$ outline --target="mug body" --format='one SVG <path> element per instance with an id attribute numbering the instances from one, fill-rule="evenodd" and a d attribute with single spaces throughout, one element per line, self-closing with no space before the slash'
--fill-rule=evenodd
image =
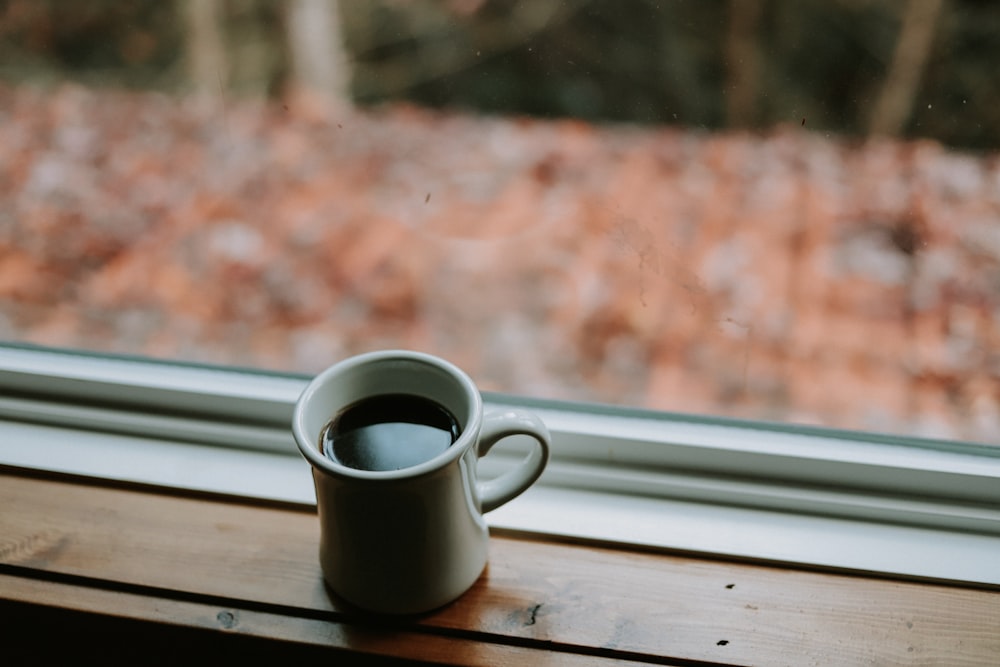
<path id="1" fill-rule="evenodd" d="M 417 613 L 436 608 L 458 597 L 478 579 L 487 561 L 488 529 L 481 512 L 476 479 L 477 444 L 483 419 L 481 398 L 472 380 L 456 367 L 435 357 L 414 352 L 390 351 L 360 355 L 330 367 L 309 384 L 296 405 L 293 429 L 299 449 L 312 466 L 320 525 L 320 562 L 325 580 L 334 593 L 359 608 L 380 613 Z M 430 398 L 449 410 L 457 420 L 461 434 L 449 448 L 430 460 L 401 470 L 381 471 L 356 470 L 330 460 L 321 451 L 322 431 L 337 411 L 364 398 L 388 393 L 408 393 Z"/>
<path id="2" fill-rule="evenodd" d="M 362 609 L 383 613 L 403 614 L 424 612 L 441 606 L 460 596 L 478 579 L 487 561 L 488 528 L 477 507 L 474 492 L 475 450 L 471 447 L 455 462 L 422 475 L 395 482 L 345 480 L 313 469 L 321 529 L 319 558 L 324 577 L 331 590 L 346 601 Z"/>

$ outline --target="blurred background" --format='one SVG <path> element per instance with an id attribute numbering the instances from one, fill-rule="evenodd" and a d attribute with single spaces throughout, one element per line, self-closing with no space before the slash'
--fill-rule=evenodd
<path id="1" fill-rule="evenodd" d="M 11 341 L 312 373 L 353 352 L 389 347 L 416 348 L 445 356 L 466 369 L 485 389 L 529 395 L 1000 444 L 1000 122 L 1000 4 L 981 0 L 519 0 L 176 0 L 163 2 L 0 0 L 0 338 Z"/>

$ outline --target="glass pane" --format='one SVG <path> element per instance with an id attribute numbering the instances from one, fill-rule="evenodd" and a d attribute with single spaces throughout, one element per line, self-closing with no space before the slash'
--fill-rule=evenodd
<path id="1" fill-rule="evenodd" d="M 312 372 L 348 354 L 385 347 L 415 348 L 443 355 L 466 369 L 485 389 L 539 396 L 1000 443 L 1000 92 L 995 68 L 1000 59 L 1000 4 L 965 0 L 711 1 L 405 0 L 177 0 L 170 2 L 6 0 L 0 8 L 0 338 L 49 345 Z"/>

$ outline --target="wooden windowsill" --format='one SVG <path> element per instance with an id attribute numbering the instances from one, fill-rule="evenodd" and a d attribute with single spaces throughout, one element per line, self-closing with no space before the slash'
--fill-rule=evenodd
<path id="1" fill-rule="evenodd" d="M 0 466 L 0 612 L 4 626 L 24 629 L 45 621 L 39 610 L 139 622 L 156 627 L 198 629 L 201 637 L 252 637 L 289 651 L 301 646 L 325 652 L 348 651 L 355 657 L 398 658 L 461 665 L 582 664 L 650 663 L 661 664 L 994 664 L 1000 662 L 1000 592 L 766 566 L 493 535 L 488 570 L 466 595 L 443 609 L 416 617 L 384 619 L 361 614 L 334 600 L 322 584 L 317 558 L 318 525 L 315 514 L 302 508 L 123 485 Z"/>

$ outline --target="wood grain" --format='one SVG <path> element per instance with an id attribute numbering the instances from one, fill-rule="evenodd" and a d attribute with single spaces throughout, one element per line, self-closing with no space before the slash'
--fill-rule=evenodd
<path id="1" fill-rule="evenodd" d="M 88 586 L 61 583 L 0 574 L 0 590 L 4 599 L 67 610 L 107 615 L 150 623 L 158 623 L 217 631 L 230 634 L 294 642 L 319 647 L 339 648 L 354 654 L 422 660 L 446 665 L 496 667 L 520 667 L 524 665 L 610 667 L 631 663 L 593 656 L 542 650 L 524 646 L 498 644 L 461 637 L 442 636 L 399 629 L 385 629 L 313 618 L 305 618 L 229 605 L 213 605 L 200 602 L 177 600 L 144 594 L 105 590 Z"/>
<path id="2" fill-rule="evenodd" d="M 1000 596 L 998 592 L 811 572 L 504 537 L 492 537 L 488 571 L 464 597 L 435 613 L 386 623 L 358 613 L 332 599 L 322 584 L 317 559 L 318 523 L 310 512 L 7 474 L 0 475 L 0 568 L 8 575 L 196 605 L 239 608 L 244 619 L 261 613 L 255 632 L 284 634 L 298 642 L 320 637 L 336 646 L 361 646 L 375 652 L 392 643 L 410 649 L 426 641 L 434 660 L 457 655 L 460 663 L 475 664 L 482 652 L 484 664 L 504 664 L 499 656 L 537 648 L 553 649 L 553 665 L 562 657 L 718 664 L 929 664 L 974 665 L 1000 664 Z"/>

